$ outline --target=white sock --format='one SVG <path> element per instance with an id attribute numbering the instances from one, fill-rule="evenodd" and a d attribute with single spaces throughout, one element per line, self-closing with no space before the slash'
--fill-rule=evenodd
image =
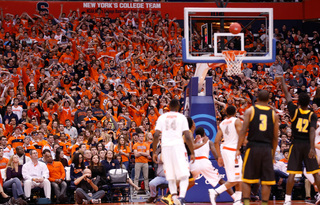
<path id="1" fill-rule="evenodd" d="M 219 194 L 220 194 L 228 189 L 226 187 L 224 184 L 220 186 L 216 189 L 214 190 Z"/>
<path id="2" fill-rule="evenodd" d="M 291 195 L 287 195 L 286 193 L 285 198 L 286 203 L 287 201 L 291 201 Z"/>
<path id="3" fill-rule="evenodd" d="M 179 188 L 179 193 L 180 191 L 179 196 L 181 198 L 185 198 L 185 197 L 189 183 L 189 181 L 188 177 L 183 177 L 185 178 L 180 179 Z"/>
<path id="4" fill-rule="evenodd" d="M 234 201 L 236 201 L 236 193 L 233 193 L 231 196 Z"/>
<path id="5" fill-rule="evenodd" d="M 172 194 L 177 194 L 177 188 L 176 181 L 174 180 L 169 180 L 168 182 L 168 186 L 171 194 L 174 195 Z"/>
<path id="6" fill-rule="evenodd" d="M 236 191 L 235 193 L 236 197 L 235 195 L 235 200 L 233 201 L 241 201 L 242 197 L 242 191 Z"/>

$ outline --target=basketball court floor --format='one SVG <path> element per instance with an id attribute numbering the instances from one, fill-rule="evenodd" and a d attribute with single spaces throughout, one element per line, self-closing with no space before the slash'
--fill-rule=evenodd
<path id="1" fill-rule="evenodd" d="M 155 203 L 136 202 L 135 202 L 129 202 L 125 203 L 103 203 L 106 205 L 131 205 L 146 204 L 155 205 Z M 283 205 L 284 201 L 282 200 L 278 200 L 272 201 L 273 200 L 269 201 L 269 205 Z M 292 200 L 292 205 L 298 205 L 305 204 L 309 204 L 302 200 L 294 200 L 293 202 Z M 195 205 L 199 204 L 204 205 L 211 205 L 211 203 L 186 203 L 189 205 Z M 232 203 L 231 202 L 219 203 L 218 201 L 217 205 L 232 205 Z M 262 203 L 260 202 L 251 202 L 250 205 L 259 205 Z M 157 202 L 156 205 L 165 205 L 165 203 L 159 202 Z"/>

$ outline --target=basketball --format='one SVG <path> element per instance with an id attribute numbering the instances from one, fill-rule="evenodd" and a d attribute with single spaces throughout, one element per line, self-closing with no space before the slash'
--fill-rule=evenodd
<path id="1" fill-rule="evenodd" d="M 229 28 L 230 33 L 235 34 L 236 34 L 240 33 L 241 29 L 241 25 L 238 23 L 232 23 Z"/>

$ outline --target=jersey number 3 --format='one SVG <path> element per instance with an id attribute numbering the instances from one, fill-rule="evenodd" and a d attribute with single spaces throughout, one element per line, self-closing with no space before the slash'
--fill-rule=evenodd
<path id="1" fill-rule="evenodd" d="M 262 131 L 266 131 L 267 127 L 267 115 L 261 114 L 260 115 L 259 120 L 260 118 L 259 130 Z"/>
<path id="2" fill-rule="evenodd" d="M 308 131 L 307 129 L 309 124 L 309 120 L 308 119 L 298 118 L 298 121 L 296 125 L 296 129 L 300 132 L 307 133 Z"/>

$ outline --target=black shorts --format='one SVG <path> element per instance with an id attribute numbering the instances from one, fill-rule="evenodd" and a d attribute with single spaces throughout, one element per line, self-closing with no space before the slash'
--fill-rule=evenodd
<path id="1" fill-rule="evenodd" d="M 320 172 L 319 166 L 316 158 L 309 158 L 308 156 L 310 149 L 310 142 L 296 142 L 290 146 L 289 152 L 289 156 L 287 169 L 287 173 L 292 174 L 302 174 L 303 172 L 303 162 L 305 166 L 308 174 L 312 174 Z"/>
<path id="2" fill-rule="evenodd" d="M 242 181 L 246 183 L 252 184 L 259 183 L 261 180 L 261 185 L 273 185 L 276 183 L 273 165 L 272 148 L 268 146 L 252 146 L 246 150 L 243 162 Z"/>

